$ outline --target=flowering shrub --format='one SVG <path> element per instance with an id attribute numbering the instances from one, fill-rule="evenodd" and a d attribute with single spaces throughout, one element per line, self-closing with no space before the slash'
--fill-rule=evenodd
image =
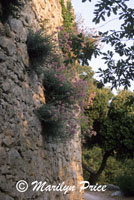
<path id="1" fill-rule="evenodd" d="M 73 103 L 75 93 L 76 93 L 74 89 L 73 85 L 71 85 L 71 83 L 62 72 L 53 70 L 54 69 L 50 69 L 50 70 L 45 71 L 44 76 L 44 85 L 46 92 L 46 99 L 48 102 L 53 101 L 61 101 L 67 103 Z M 73 98 L 70 98 L 71 97 Z"/>
<path id="2" fill-rule="evenodd" d="M 59 135 L 57 136 L 61 135 L 59 134 L 63 129 L 63 125 L 60 113 L 60 109 L 58 109 L 55 105 L 51 104 L 46 104 L 41 107 L 40 107 L 38 111 L 38 115 L 44 126 L 47 131 L 46 131 L 48 135 Z"/>
<path id="3" fill-rule="evenodd" d="M 62 138 L 73 135 L 77 126 L 76 124 L 77 120 L 76 121 L 75 116 L 71 111 L 73 110 L 70 110 L 71 108 L 65 106 L 65 104 L 57 104 L 51 103 L 49 104 L 45 104 L 41 107 L 40 107 L 38 111 L 38 115 L 42 122 L 46 130 L 48 136 L 61 137 L 62 135 Z"/>
<path id="4" fill-rule="evenodd" d="M 50 41 L 50 37 L 45 34 L 44 36 L 43 34 L 43 30 L 40 30 L 34 33 L 33 31 L 31 31 L 29 33 L 27 39 L 27 45 L 30 61 L 33 68 L 35 69 L 39 68 L 43 64 L 45 60 L 48 56 L 52 50 L 52 45 Z"/>
<path id="5" fill-rule="evenodd" d="M 87 85 L 86 81 L 84 81 L 78 78 L 75 78 L 75 77 L 72 71 L 72 77 L 68 78 L 68 73 L 71 73 L 66 68 L 66 66 L 56 67 L 49 69 L 44 72 L 44 80 L 43 82 L 45 90 L 46 100 L 46 104 L 41 107 L 38 111 L 39 115 L 39 117 L 45 126 L 48 134 L 57 136 L 59 137 L 64 134 L 67 136 L 65 137 L 73 135 L 76 131 L 75 130 L 77 127 L 77 123 L 81 123 L 80 122 L 79 118 L 76 119 L 76 112 L 79 113 L 80 111 L 80 107 L 83 111 L 84 110 L 84 106 L 83 101 L 86 95 Z"/>
<path id="6" fill-rule="evenodd" d="M 74 72 L 71 69 L 67 71 L 65 66 L 61 66 L 60 68 L 55 67 L 55 68 L 47 70 L 44 73 L 44 82 L 43 82 L 46 93 L 46 101 L 49 102 L 56 102 L 59 104 L 60 104 L 59 102 L 62 102 L 66 104 L 71 105 L 78 103 L 81 107 L 81 108 L 84 106 L 82 102 L 83 102 L 83 100 L 86 96 L 86 92 L 88 87 L 87 82 L 75 76 Z M 68 77 L 68 73 L 70 73 L 69 79 Z"/>
<path id="7" fill-rule="evenodd" d="M 60 47 L 65 58 L 65 63 L 74 63 L 77 61 L 83 65 L 89 65 L 88 61 L 92 59 L 91 58 L 94 52 L 96 52 L 97 46 L 97 41 L 91 38 L 90 34 L 85 35 L 84 33 L 76 31 L 74 33 L 74 30 L 69 32 L 65 31 L 64 28 L 57 27 L 60 29 L 59 36 L 59 47 Z"/>
<path id="8" fill-rule="evenodd" d="M 57 44 L 53 55 L 57 55 L 57 52 L 60 56 L 60 62 L 51 63 L 51 67 L 44 70 L 44 74 L 43 85 L 45 90 L 46 104 L 41 107 L 38 111 L 38 115 L 42 122 L 45 126 L 45 130 L 47 131 L 48 135 L 53 135 L 59 137 L 64 134 L 69 136 L 76 132 L 77 124 L 78 122 L 80 125 L 80 121 L 86 121 L 84 115 L 81 114 L 84 113 L 85 100 L 86 98 L 86 93 L 88 88 L 88 84 L 83 78 L 76 68 L 81 65 L 89 65 L 88 62 L 90 60 L 96 46 L 95 40 L 91 40 L 90 36 L 78 31 L 74 25 L 71 10 L 71 5 L 68 1 L 66 8 L 63 0 L 60 1 L 62 7 L 63 21 L 63 27 L 57 27 L 56 36 L 58 35 L 58 41 L 57 37 L 53 38 L 53 42 Z M 35 64 L 37 60 L 40 65 L 44 63 L 44 56 L 48 54 L 51 49 L 47 49 L 48 51 L 45 50 L 45 48 L 49 48 L 50 43 L 48 41 L 48 45 L 44 47 L 42 37 L 40 39 L 40 33 L 37 33 L 37 37 L 33 33 L 29 36 L 32 38 L 31 43 L 29 46 L 29 55 Z"/>

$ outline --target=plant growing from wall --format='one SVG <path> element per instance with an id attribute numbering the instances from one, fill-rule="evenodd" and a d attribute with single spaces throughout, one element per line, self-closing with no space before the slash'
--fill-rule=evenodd
<path id="1" fill-rule="evenodd" d="M 66 77 L 64 73 L 60 73 L 62 72 L 60 70 L 56 71 L 52 69 L 50 69 L 44 73 L 44 84 L 43 82 L 46 92 L 46 97 L 47 101 L 51 102 L 52 101 L 61 101 L 65 103 L 73 103 L 75 93 L 76 93 L 75 89 L 71 83 Z M 71 100 L 70 96 L 74 97 Z"/>
<path id="2" fill-rule="evenodd" d="M 46 104 L 41 107 L 38 111 L 39 112 L 39 116 L 45 127 L 49 127 L 47 132 L 55 134 L 58 133 L 58 137 L 59 136 L 64 133 L 66 133 L 66 135 L 70 135 L 70 133 L 74 133 L 76 128 L 76 120 L 73 114 L 73 110 L 79 110 L 84 111 L 85 101 L 87 88 L 88 86 L 87 81 L 83 81 L 85 77 L 80 75 L 85 71 L 81 64 L 81 69 L 82 70 L 78 70 L 80 64 L 77 63 L 88 64 L 88 59 L 90 59 L 93 52 L 92 45 L 95 49 L 95 41 L 90 41 L 89 37 L 83 34 L 78 32 L 77 30 L 68 32 L 62 27 L 56 28 L 60 31 L 58 40 L 61 51 L 61 57 L 63 57 L 63 63 L 58 66 L 55 62 L 51 69 L 45 70 L 43 83 L 45 90 Z M 56 121 L 55 123 L 54 119 L 55 114 L 52 111 L 53 107 L 58 108 Z M 77 123 L 80 123 L 80 121 L 85 124 L 86 119 L 82 120 L 82 113 L 81 111 L 80 119 L 78 119 Z M 84 56 L 82 52 L 80 57 L 80 51 L 83 51 L 87 56 L 84 61 Z M 55 132 L 56 123 L 58 127 Z M 86 51 L 87 49 L 91 51 L 89 56 L 89 51 Z M 75 108 L 78 104 L 80 107 Z M 90 67 L 87 71 L 91 71 Z M 64 113 L 62 112 L 62 105 Z M 51 117 L 50 118 L 49 113 L 51 113 Z M 79 48 L 77 51 L 77 46 Z M 80 73 L 77 71 L 82 71 Z M 83 59 L 83 62 L 80 61 Z"/>
<path id="3" fill-rule="evenodd" d="M 72 72 L 74 71 L 70 69 L 66 69 L 66 66 L 60 66 L 62 67 L 50 69 L 45 71 L 44 74 L 44 82 L 43 80 L 44 87 L 46 91 L 46 98 L 48 102 L 52 102 L 54 101 L 56 102 L 61 101 L 65 103 L 65 104 L 69 104 L 71 105 L 81 101 L 85 95 L 85 91 L 87 87 L 87 83 L 81 79 L 75 77 L 75 73 Z M 68 74 L 70 74 L 69 76 L 68 78 Z"/>
<path id="4" fill-rule="evenodd" d="M 72 6 L 70 1 L 67 1 L 67 6 L 65 6 L 64 1 L 65 0 L 60 0 L 60 2 L 62 9 L 63 24 L 63 26 L 67 32 L 68 31 L 74 26 L 74 18 L 72 12 Z"/>
<path id="5" fill-rule="evenodd" d="M 38 115 L 43 124 L 46 131 L 47 135 L 48 136 L 56 138 L 68 138 L 68 136 L 72 136 L 74 133 L 77 126 L 76 123 L 75 115 L 74 115 L 70 112 L 70 108 L 68 108 L 63 104 L 48 103 L 46 104 L 45 104 L 41 107 L 40 107 L 38 111 Z M 71 117 L 71 121 L 70 119 Z"/>
<path id="6" fill-rule="evenodd" d="M 74 132 L 75 134 L 75 129 L 77 128 L 77 124 L 79 121 L 79 119 L 76 119 L 75 112 L 79 112 L 80 110 L 79 106 L 75 105 L 78 104 L 82 107 L 83 106 L 82 102 L 85 97 L 86 88 L 87 86 L 85 81 L 73 79 L 72 78 L 68 79 L 68 78 L 65 65 L 60 67 L 61 68 L 55 68 L 49 69 L 44 72 L 44 80 L 43 82 L 45 90 L 46 100 L 46 104 L 43 105 L 38 111 L 38 113 L 39 117 L 46 128 L 47 130 L 48 135 L 53 135 L 59 137 L 63 136 L 63 135 L 67 137 L 73 135 Z"/>
<path id="7" fill-rule="evenodd" d="M 43 124 L 44 124 L 47 131 L 48 135 L 54 135 L 58 137 L 64 134 L 64 135 L 68 136 L 73 135 L 77 126 L 76 123 L 79 119 L 77 121 L 73 111 L 79 112 L 80 108 L 76 104 L 80 106 L 83 111 L 84 109 L 83 99 L 85 98 L 86 94 L 85 94 L 87 87 L 86 81 L 83 80 L 72 70 L 71 65 L 64 65 L 64 63 L 60 64 L 55 62 L 56 63 L 51 63 L 51 68 L 45 69 L 43 71 L 42 65 L 46 62 L 46 58 L 50 55 L 57 55 L 53 53 L 54 45 L 49 37 L 43 34 L 42 30 L 35 33 L 32 31 L 30 31 L 27 40 L 27 46 L 31 65 L 36 72 L 41 69 L 41 73 L 45 74 L 44 75 L 43 82 L 44 89 L 45 87 L 46 104 L 38 109 L 38 115 Z"/>
<path id="8" fill-rule="evenodd" d="M 31 65 L 35 71 L 38 71 L 43 64 L 46 59 L 50 54 L 52 50 L 52 45 L 50 39 L 50 37 L 45 34 L 44 33 L 42 28 L 41 30 L 40 30 L 36 32 L 33 32 L 31 29 L 30 31 L 27 38 L 27 47 L 30 60 L 31 64 Z"/>
<path id="9" fill-rule="evenodd" d="M 59 46 L 62 52 L 64 59 L 64 63 L 66 64 L 79 62 L 82 65 L 89 65 L 89 61 L 90 61 L 93 54 L 94 54 L 95 57 L 100 54 L 99 53 L 97 46 L 98 46 L 98 40 L 97 36 L 96 38 L 91 37 L 91 34 L 84 30 L 80 30 L 80 28 L 78 28 L 78 24 L 74 23 L 74 17 L 72 13 L 72 6 L 70 1 L 67 1 L 67 5 L 65 7 L 64 0 L 60 0 L 61 8 L 62 6 L 63 25 L 62 27 L 58 27 L 58 40 Z"/>
<path id="10" fill-rule="evenodd" d="M 84 44 L 81 43 L 86 41 L 85 45 L 89 42 L 81 38 L 82 34 L 78 34 L 78 32 L 73 33 L 73 31 L 69 33 L 66 31 L 62 32 L 61 35 L 65 33 L 65 37 L 59 37 L 60 45 L 64 45 L 61 51 L 59 49 L 58 54 L 60 51 L 63 62 L 61 63 L 51 63 L 51 69 L 48 68 L 43 70 L 43 64 L 47 61 L 46 58 L 51 55 L 57 55 L 56 52 L 53 54 L 54 50 L 53 44 L 51 38 L 46 35 L 44 35 L 42 30 L 35 33 L 32 31 L 30 31 L 27 40 L 27 44 L 30 61 L 33 68 L 36 72 L 41 69 L 41 71 L 44 75 L 43 84 L 45 91 L 46 100 L 46 104 L 38 109 L 38 115 L 40 119 L 45 126 L 45 130 L 47 130 L 48 135 L 55 135 L 59 136 L 64 133 L 64 134 L 69 135 L 74 133 L 78 123 L 80 119 L 76 119 L 76 112 L 80 113 L 80 107 L 83 112 L 84 110 L 84 100 L 86 96 L 87 84 L 80 76 L 77 71 L 73 71 L 73 65 L 75 65 L 75 61 L 81 62 L 81 58 L 79 58 L 83 56 L 78 55 L 77 46 L 82 49 L 84 49 Z M 73 53 L 74 54 L 67 54 L 70 47 Z M 69 8 L 69 4 L 66 5 L 71 12 L 71 7 Z M 60 26 L 60 30 L 64 30 Z M 82 64 L 86 62 L 83 60 Z M 79 42 L 81 42 L 80 47 Z M 90 48 L 91 51 L 91 45 Z"/>
<path id="11" fill-rule="evenodd" d="M 61 118 L 60 108 L 55 105 L 50 103 L 51 104 L 46 104 L 42 106 L 38 109 L 38 115 L 44 126 L 46 130 L 47 135 L 56 136 L 54 135 L 58 136 L 62 134 L 59 134 L 63 129 L 62 116 Z"/>
<path id="12" fill-rule="evenodd" d="M 83 65 L 89 65 L 89 61 L 91 60 L 93 53 L 96 57 L 97 51 L 97 40 L 93 39 L 91 36 L 91 34 L 86 34 L 82 32 L 78 32 L 78 30 L 73 30 L 69 32 L 66 31 L 63 27 L 59 27 L 59 31 L 60 30 L 58 35 L 59 45 L 60 49 L 61 49 L 64 56 L 64 63 L 67 64 L 73 64 L 76 62 L 82 63 L 80 64 Z"/>

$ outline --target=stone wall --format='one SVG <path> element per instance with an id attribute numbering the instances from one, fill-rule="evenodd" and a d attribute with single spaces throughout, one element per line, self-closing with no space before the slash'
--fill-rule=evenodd
<path id="1" fill-rule="evenodd" d="M 36 115 L 35 110 L 45 102 L 44 92 L 41 81 L 35 73 L 29 73 L 29 60 L 26 42 L 29 28 L 33 28 L 37 31 L 42 25 L 45 19 L 48 21 L 47 26 L 47 30 L 52 33 L 56 27 L 61 25 L 63 20 L 62 17 L 60 4 L 58 0 L 31 0 L 24 6 L 16 17 L 9 16 L 8 20 L 3 23 L 0 20 L 0 199 L 7 200 L 35 200 L 83 200 L 83 194 L 79 192 L 79 182 L 82 181 L 81 154 L 80 131 L 79 126 L 76 132 L 75 137 L 65 142 L 57 142 L 49 141 L 40 133 L 45 132 L 42 128 L 40 121 Z M 75 185 L 76 188 L 74 192 L 69 192 L 65 195 L 61 192 L 32 192 L 31 182 L 36 180 L 46 182 L 47 184 L 56 185 L 63 182 L 67 185 Z M 16 183 L 20 180 L 25 180 L 29 184 L 29 188 L 25 193 L 21 193 L 16 190 Z M 0 4 L 0 15 L 2 15 L 2 9 Z"/>

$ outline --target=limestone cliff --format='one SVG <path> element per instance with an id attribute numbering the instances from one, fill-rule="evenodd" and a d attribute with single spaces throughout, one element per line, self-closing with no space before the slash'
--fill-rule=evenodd
<path id="1" fill-rule="evenodd" d="M 83 194 L 79 192 L 79 184 L 82 179 L 81 154 L 80 129 L 79 126 L 76 132 L 75 137 L 69 141 L 59 143 L 47 142 L 41 134 L 42 128 L 41 124 L 34 111 L 45 102 L 45 96 L 43 87 L 41 81 L 35 73 L 29 74 L 29 59 L 26 42 L 27 40 L 27 35 L 30 28 L 37 30 L 42 26 L 44 20 L 47 20 L 47 31 L 52 33 L 56 27 L 62 25 L 63 20 L 59 0 L 28 0 L 16 16 L 9 16 L 7 20 L 5 21 L 0 20 L 0 199 L 7 200 L 35 200 L 83 200 Z M 46 184 L 57 185 L 63 182 L 67 185 L 71 186 L 74 185 L 77 189 L 73 192 L 69 192 L 65 194 L 62 192 L 45 192 L 33 192 L 30 184 L 35 180 L 48 182 Z M 25 180 L 29 185 L 29 189 L 23 193 L 16 191 L 16 183 L 20 180 Z M 3 9 L 0 2 L 0 15 L 2 19 Z"/>

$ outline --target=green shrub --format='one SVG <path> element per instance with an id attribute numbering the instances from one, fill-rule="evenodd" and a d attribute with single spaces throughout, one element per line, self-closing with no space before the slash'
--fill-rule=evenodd
<path id="1" fill-rule="evenodd" d="M 44 76 L 44 86 L 46 93 L 46 98 L 47 102 L 56 101 L 62 101 L 62 103 L 67 103 L 71 104 L 75 103 L 74 98 L 75 98 L 75 94 L 76 92 L 73 86 L 70 81 L 66 78 L 65 74 L 61 73 L 61 71 L 56 71 L 52 69 L 51 70 L 45 71 Z"/>
<path id="2" fill-rule="evenodd" d="M 72 6 L 70 1 L 67 1 L 67 8 L 64 4 L 64 0 L 60 0 L 60 2 L 62 9 L 63 24 L 63 26 L 67 32 L 68 31 L 74 26 L 74 18 L 72 14 Z"/>
<path id="3" fill-rule="evenodd" d="M 114 157 L 110 156 L 107 161 L 106 167 L 105 168 L 101 174 L 98 180 L 98 183 L 102 184 L 113 184 L 117 185 L 118 184 L 117 179 L 117 177 L 122 176 L 123 176 L 126 174 L 129 176 L 134 176 L 134 159 L 118 160 Z M 103 156 L 101 148 L 97 146 L 95 146 L 91 149 L 86 149 L 88 148 L 83 147 L 82 152 L 83 161 L 84 163 L 95 171 L 97 171 L 99 168 L 102 161 L 102 158 Z M 86 180 L 90 180 L 90 173 L 89 173 L 84 169 L 83 168 L 84 179 Z"/>
<path id="4" fill-rule="evenodd" d="M 66 64 L 73 63 L 73 65 L 76 61 L 82 64 L 80 65 L 86 65 L 88 66 L 93 54 L 95 54 L 95 52 L 97 48 L 97 41 L 90 36 L 92 35 L 83 33 L 82 32 L 78 33 L 78 31 L 73 30 L 69 32 L 67 32 L 64 28 L 60 27 L 57 28 L 60 30 L 58 34 L 59 46 L 62 51 L 63 55 L 64 55 L 65 59 L 64 63 Z"/>
<path id="5" fill-rule="evenodd" d="M 57 109 L 56 105 L 54 104 L 45 104 L 39 108 L 39 116 L 41 120 L 47 123 L 47 122 L 54 121 L 62 120 L 62 116 L 60 114 L 60 109 Z"/>
<path id="6" fill-rule="evenodd" d="M 61 139 L 68 138 L 68 136 L 74 135 L 71 133 L 74 133 L 76 127 L 75 122 L 75 120 L 73 120 L 73 116 L 71 113 L 71 124 L 70 121 L 70 113 L 69 109 L 65 108 L 62 103 L 62 105 L 48 104 L 44 104 L 43 106 L 38 109 L 38 115 L 40 120 L 41 120 L 45 130 L 46 130 L 46 135 L 53 138 L 59 138 Z"/>
<path id="7" fill-rule="evenodd" d="M 47 135 L 50 136 L 50 135 L 53 136 L 57 136 L 61 135 L 61 133 L 63 129 L 63 125 L 60 114 L 56 107 L 55 105 L 51 104 L 45 104 L 38 109 L 38 114 L 39 118 L 42 122 L 46 130 Z M 58 111 L 58 113 L 56 112 Z"/>
<path id="8" fill-rule="evenodd" d="M 43 83 L 45 91 L 46 102 L 43 106 L 38 109 L 38 115 L 43 124 L 48 136 L 60 137 L 60 139 L 69 138 L 76 132 L 77 124 L 80 120 L 76 118 L 74 110 L 79 113 L 80 109 L 76 104 L 78 104 L 82 107 L 81 103 L 83 98 L 85 98 L 85 90 L 86 86 L 85 81 L 80 80 L 74 77 L 73 78 L 69 77 L 68 76 L 68 71 L 65 66 L 57 66 L 55 65 L 54 67 L 50 69 L 46 69 L 44 72 L 44 78 Z M 73 76 L 73 74 L 70 75 Z"/>
<path id="9" fill-rule="evenodd" d="M 73 135 L 76 129 L 75 118 L 73 115 L 72 110 L 74 108 L 73 104 L 77 101 L 75 101 L 76 95 L 77 97 L 76 91 L 71 82 L 66 76 L 64 72 L 64 67 L 60 67 L 59 69 L 53 69 L 45 70 L 44 75 L 44 79 L 43 84 L 45 89 L 46 103 L 46 104 L 41 107 L 38 111 L 38 113 L 39 117 L 43 124 L 48 136 L 53 136 L 53 138 L 57 137 L 64 138 Z"/>
<path id="10" fill-rule="evenodd" d="M 121 190 L 125 196 L 134 196 L 134 176 L 129 176 L 123 175 L 125 176 L 119 176 L 117 179 L 118 184 Z"/>
<path id="11" fill-rule="evenodd" d="M 69 76 L 66 67 L 67 66 L 61 66 L 60 68 L 47 70 L 44 73 L 44 83 L 43 83 L 45 90 L 46 98 L 46 102 L 56 102 L 59 104 L 61 102 L 67 106 L 76 104 L 77 103 L 79 104 L 82 109 L 83 109 L 83 99 L 85 98 L 87 89 L 87 82 L 81 79 L 77 78 L 73 72 L 74 71 L 71 71 L 72 73 L 69 78 Z"/>
<path id="12" fill-rule="evenodd" d="M 27 38 L 27 44 L 28 52 L 31 64 L 31 66 L 34 68 L 32 69 L 38 70 L 36 69 L 41 67 L 40 66 L 44 64 L 45 59 L 49 56 L 52 50 L 52 45 L 50 41 L 50 37 L 46 35 L 43 35 L 43 30 L 39 30 L 39 31 L 34 33 L 33 31 L 30 31 Z"/>

